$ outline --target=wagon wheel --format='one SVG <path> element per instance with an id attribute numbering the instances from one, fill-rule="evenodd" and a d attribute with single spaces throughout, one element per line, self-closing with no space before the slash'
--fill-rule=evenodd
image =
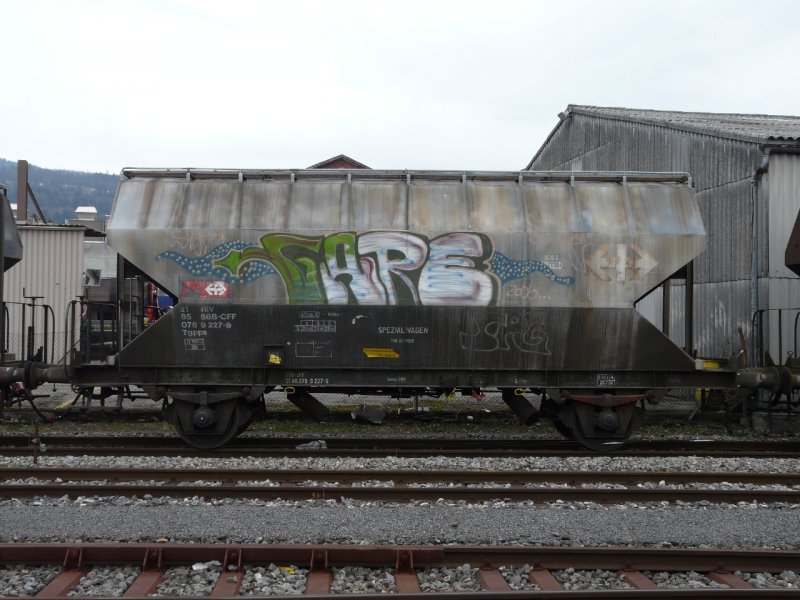
<path id="1" fill-rule="evenodd" d="M 565 438 L 569 440 L 576 440 L 576 435 L 572 428 L 557 416 L 551 419 L 551 423 L 556 430 Z"/>
<path id="2" fill-rule="evenodd" d="M 575 440 L 588 449 L 596 451 L 608 451 L 615 450 L 621 447 L 628 441 L 636 427 L 638 419 L 635 417 L 642 412 L 638 409 L 635 402 L 631 402 L 612 407 L 601 407 L 572 400 L 568 402 L 565 409 L 571 412 L 573 426 L 572 430 Z"/>
<path id="3" fill-rule="evenodd" d="M 244 432 L 254 420 L 265 417 L 266 413 L 266 401 L 264 393 L 258 395 L 256 400 L 251 402 L 244 400 L 239 402 L 239 407 L 240 411 L 238 428 L 236 435 L 237 436 Z"/>
<path id="4" fill-rule="evenodd" d="M 549 396 L 546 392 L 543 397 L 540 412 L 544 416 L 548 417 L 551 423 L 558 433 L 568 440 L 575 440 L 576 438 L 572 428 L 572 423 L 574 416 L 566 411 Z"/>
<path id="5" fill-rule="evenodd" d="M 212 405 L 199 405 L 195 403 L 181 400 L 174 400 L 170 406 L 169 419 L 173 424 L 179 436 L 190 446 L 201 449 L 210 449 L 219 447 L 229 442 L 247 427 L 249 412 L 241 399 L 232 399 L 216 403 Z"/>

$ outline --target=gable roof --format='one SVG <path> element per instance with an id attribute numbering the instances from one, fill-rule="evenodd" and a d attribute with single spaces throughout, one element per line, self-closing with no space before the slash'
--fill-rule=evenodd
<path id="1" fill-rule="evenodd" d="M 361 169 L 370 169 L 370 167 L 343 154 L 340 154 L 310 166 L 308 169 L 342 168 Z"/>
<path id="2" fill-rule="evenodd" d="M 737 140 L 757 144 L 800 145 L 800 116 L 787 116 L 748 114 L 668 111 L 569 104 L 564 112 L 558 113 L 559 120 L 524 169 L 530 170 L 564 123 L 574 115 L 579 115 L 620 121 L 637 124 L 653 125 L 678 130 Z"/>
<path id="3" fill-rule="evenodd" d="M 565 115 L 578 114 L 607 118 L 637 123 L 643 123 L 755 143 L 784 142 L 800 142 L 800 116 L 789 116 L 750 114 L 689 112 L 621 108 L 617 107 L 602 107 L 583 105 L 568 105 Z"/>

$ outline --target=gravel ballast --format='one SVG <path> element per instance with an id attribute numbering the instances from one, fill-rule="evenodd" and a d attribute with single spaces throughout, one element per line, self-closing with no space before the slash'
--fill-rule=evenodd
<path id="1" fill-rule="evenodd" d="M 90 569 L 85 576 L 81 578 L 76 587 L 69 591 L 68 596 L 81 596 L 100 597 L 121 596 L 139 575 L 141 571 L 140 567 L 128 566 L 95 566 Z"/>
<path id="2" fill-rule="evenodd" d="M 61 570 L 60 566 L 3 565 L 0 569 L 0 596 L 34 596 L 44 588 Z"/>
<path id="3" fill-rule="evenodd" d="M 267 567 L 261 566 L 246 565 L 239 593 L 244 596 L 295 595 L 304 594 L 308 575 L 308 570 L 299 568 L 295 565 L 280 566 L 270 563 Z"/>
<path id="4" fill-rule="evenodd" d="M 478 569 L 471 567 L 468 563 L 458 567 L 452 568 L 431 568 L 416 572 L 420 585 L 421 592 L 455 592 L 478 591 L 482 589 L 480 584 L 476 577 Z"/>
<path id="5" fill-rule="evenodd" d="M 156 595 L 167 596 L 206 596 L 212 591 L 221 573 L 221 564 L 217 561 L 211 561 L 204 563 L 196 563 L 190 566 L 173 567 L 166 570 L 163 578 L 156 590 Z"/>
<path id="6" fill-rule="evenodd" d="M 722 548 L 764 547 L 794 549 L 800 545 L 796 533 L 800 528 L 800 505 L 771 508 L 756 504 L 692 506 L 627 504 L 605 506 L 588 503 L 568 503 L 540 505 L 499 501 L 474 505 L 423 503 L 407 504 L 319 501 L 273 503 L 258 501 L 204 501 L 199 498 L 176 501 L 157 499 L 134 502 L 125 498 L 85 502 L 62 499 L 43 499 L 29 503 L 10 501 L 0 502 L 0 541 L 113 541 L 152 542 L 160 538 L 178 542 L 284 543 L 465 544 L 600 545 L 707 546 Z"/>
<path id="7" fill-rule="evenodd" d="M 520 567 L 500 566 L 498 569 L 506 581 L 513 590 L 524 591 L 534 591 L 542 589 L 537 585 L 530 582 L 530 573 L 531 569 L 530 565 L 526 564 Z"/>
<path id="8" fill-rule="evenodd" d="M 397 592 L 393 569 L 378 569 L 355 566 L 348 566 L 332 569 L 333 578 L 330 589 L 332 594 L 384 593 L 392 593 Z"/>
<path id="9" fill-rule="evenodd" d="M 599 590 L 603 589 L 612 590 L 630 589 L 631 587 L 624 579 L 623 575 L 607 570 L 585 570 L 570 568 L 560 570 L 556 570 L 552 571 L 552 575 L 561 583 L 565 590 Z"/>
<path id="10" fill-rule="evenodd" d="M 749 573 L 736 571 L 735 574 L 746 581 L 755 588 L 766 589 L 774 588 L 781 589 L 779 588 L 794 589 L 800 587 L 800 580 L 794 571 L 784 571 L 778 574 L 764 572 L 760 573 Z"/>
<path id="11" fill-rule="evenodd" d="M 743 473 L 747 472 L 788 473 L 800 472 L 800 459 L 791 458 L 713 457 L 682 456 L 678 457 L 581 456 L 565 457 L 462 457 L 442 456 L 420 457 L 321 457 L 279 458 L 273 457 L 205 458 L 136 456 L 107 457 L 99 456 L 48 456 L 44 454 L 38 458 L 38 467 L 116 468 L 235 469 L 287 469 L 371 470 L 376 469 L 399 470 L 499 470 L 518 471 L 539 470 L 572 471 L 676 471 L 681 472 L 694 471 Z M 30 467 L 32 476 L 37 467 L 28 456 L 3 456 L 0 450 L 0 467 Z"/>
<path id="12" fill-rule="evenodd" d="M 590 502 L 556 502 L 545 504 L 500 500 L 473 504 L 465 501 L 415 501 L 408 504 L 362 501 L 349 499 L 292 501 L 177 499 L 159 494 L 155 484 L 149 494 L 133 496 L 39 498 L 0 501 L 0 542 L 125 541 L 150 543 L 161 538 L 176 542 L 414 544 L 606 545 L 670 547 L 765 548 L 800 549 L 800 505 L 781 503 L 714 504 L 707 502 L 597 504 Z M 777 458 L 663 457 L 476 457 L 274 458 L 91 457 L 85 456 L 54 457 L 43 455 L 39 464 L 43 467 L 257 469 L 327 469 L 334 471 L 357 469 L 477 470 L 684 471 L 724 471 L 732 474 L 748 472 L 799 472 L 800 459 Z M 254 593 L 288 583 L 294 589 L 299 580 L 268 570 L 248 589 Z M 30 467 L 30 481 L 36 481 L 36 468 L 29 457 L 0 457 L 0 466 Z M 659 482 L 644 486 L 669 487 Z M 743 489 L 757 489 L 748 483 Z M 274 577 L 276 582 L 260 583 Z"/>

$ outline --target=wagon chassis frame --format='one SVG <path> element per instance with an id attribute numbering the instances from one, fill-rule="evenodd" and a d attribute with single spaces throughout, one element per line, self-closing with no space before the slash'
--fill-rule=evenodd
<path id="1" fill-rule="evenodd" d="M 597 390 L 612 394 L 621 390 L 641 390 L 687 388 L 706 388 L 713 389 L 736 388 L 736 371 L 655 372 L 605 371 L 601 373 L 586 371 L 484 371 L 450 370 L 443 372 L 414 369 L 388 369 L 303 368 L 310 376 L 301 380 L 290 375 L 296 371 L 271 369 L 188 367 L 143 367 L 120 365 L 82 365 L 70 369 L 70 381 L 83 387 L 94 386 L 152 385 L 169 387 L 178 386 L 225 386 L 249 384 L 258 385 L 308 388 L 320 393 L 371 393 L 385 396 L 388 389 L 404 395 L 405 390 L 438 389 L 457 389 L 474 390 L 502 388 Z M 316 385 L 309 382 L 316 379 L 341 380 L 342 384 Z M 600 384 L 614 380 L 614 387 Z M 391 382 L 403 378 L 403 385 Z"/>

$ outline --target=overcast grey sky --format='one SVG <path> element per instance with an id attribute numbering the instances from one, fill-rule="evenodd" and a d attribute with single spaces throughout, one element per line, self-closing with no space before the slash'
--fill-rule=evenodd
<path id="1" fill-rule="evenodd" d="M 800 1 L 608 1 L 450 2 L 310 1 L 200 0 L 108 1 L 78 0 L 0 0 L 4 89 L 0 99 L 0 158 L 27 160 L 43 167 L 117 172 L 125 166 L 301 168 L 342 152 L 375 168 L 516 170 L 523 168 L 557 122 L 557 114 L 570 103 L 689 111 L 800 114 Z"/>

